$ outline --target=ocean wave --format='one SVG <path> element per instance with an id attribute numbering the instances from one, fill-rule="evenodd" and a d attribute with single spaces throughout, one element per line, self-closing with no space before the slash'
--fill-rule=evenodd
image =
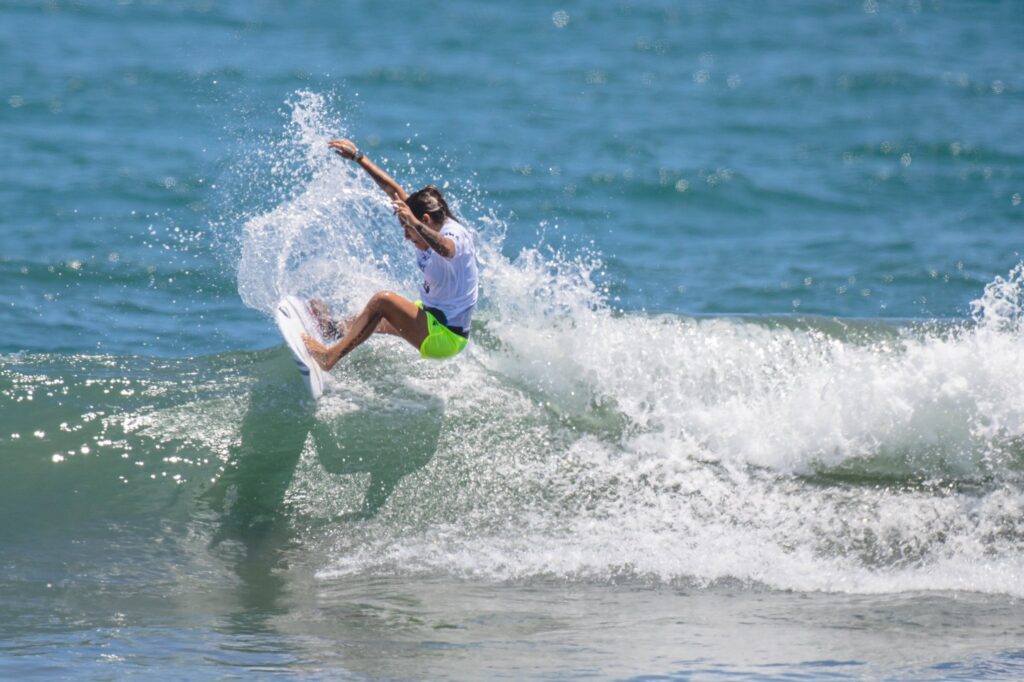
<path id="1" fill-rule="evenodd" d="M 1019 594 L 1024 543 L 1022 471 L 1024 460 L 1019 331 L 986 322 L 933 329 L 821 321 L 621 315 L 591 303 L 550 299 L 537 319 L 509 318 L 493 303 L 477 323 L 475 343 L 459 363 L 421 364 L 395 340 L 376 340 L 333 375 L 328 394 L 312 411 L 283 346 L 257 352 L 160 361 L 102 356 L 6 355 L 0 375 L 0 437 L 24 476 L 9 477 L 4 496 L 11 518 L 50 523 L 52 510 L 73 508 L 78 521 L 157 515 L 215 521 L 210 536 L 284 514 L 321 553 L 322 575 L 431 572 L 505 580 L 667 581 L 700 586 L 729 579 L 776 588 L 863 592 L 948 589 Z M 544 288 L 540 265 L 517 280 L 525 293 Z M 41 479 L 50 483 L 29 493 L 17 482 Z"/>
<path id="2" fill-rule="evenodd" d="M 892 325 L 813 319 L 692 318 L 616 311 L 599 281 L 604 265 L 598 254 L 568 255 L 551 248 L 525 248 L 512 259 L 503 255 L 501 226 L 480 239 L 483 295 L 470 352 L 456 365 L 422 367 L 395 356 L 393 343 L 366 350 L 370 376 L 356 358 L 318 411 L 318 420 L 345 422 L 318 443 L 329 450 L 360 430 L 351 414 L 374 413 L 410 387 L 438 423 L 434 455 L 409 456 L 419 464 L 388 484 L 378 471 L 332 495 L 330 467 L 311 459 L 300 498 L 312 513 L 329 498 L 336 512 L 363 519 L 332 544 L 326 576 L 351 571 L 435 571 L 510 579 L 552 575 L 568 579 L 637 576 L 705 582 L 731 578 L 783 588 L 852 590 L 957 589 L 1017 592 L 1022 565 L 1021 470 L 1024 463 L 1024 347 L 1019 320 L 1021 265 L 1008 278 L 991 283 L 974 305 L 974 320 L 942 324 Z M 283 143 L 311 161 L 294 196 L 247 222 L 239 284 L 245 300 L 260 310 L 290 286 L 326 298 L 351 312 L 376 288 L 410 289 L 415 279 L 384 208 L 365 179 L 314 154 L 333 131 L 322 100 L 304 94 L 293 103 L 292 132 Z M 390 447 L 377 441 L 357 450 L 363 461 L 432 429 L 401 429 L 389 408 Z M 361 487 L 391 490 L 371 504 Z M 273 260 L 246 259 L 261 250 Z M 405 387 L 389 393 L 379 382 Z"/>
<path id="3" fill-rule="evenodd" d="M 756 588 L 866 592 L 957 590 L 1024 595 L 1024 264 L 987 285 L 974 303 L 972 319 L 916 324 L 809 317 L 691 317 L 616 310 L 600 280 L 604 265 L 599 254 L 527 247 L 511 258 L 502 253 L 503 225 L 467 196 L 457 207 L 479 230 L 482 297 L 469 349 L 454 363 L 423 363 L 397 339 L 373 339 L 333 371 L 323 400 L 310 404 L 285 348 L 180 359 L 45 354 L 4 356 L 0 365 L 0 439 L 17 474 L 0 481 L 6 533 L 29 532 L 60 514 L 65 523 L 172 518 L 189 527 L 189 549 L 235 541 L 267 523 L 285 523 L 311 552 L 322 576 L 434 573 L 487 579 L 667 583 L 702 587 L 732 580 Z M 412 290 L 416 275 L 385 203 L 351 168 L 331 160 L 321 142 L 341 129 L 322 97 L 298 94 L 282 147 L 288 147 L 280 202 L 242 220 L 237 284 L 246 305 L 268 314 L 281 292 L 320 296 L 342 311 L 353 311 L 376 289 Z"/>

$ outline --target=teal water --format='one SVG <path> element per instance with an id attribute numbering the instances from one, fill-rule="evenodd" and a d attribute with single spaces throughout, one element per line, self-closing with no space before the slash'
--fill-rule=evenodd
<path id="1" fill-rule="evenodd" d="M 20 679 L 207 678 L 283 675 L 315 679 L 648 678 L 719 679 L 1018 679 L 1024 672 L 1024 229 L 1024 143 L 1017 129 L 1024 95 L 1024 10 L 1017 2 L 869 2 L 858 3 L 636 3 L 547 5 L 134 2 L 0 2 L 0 137 L 2 141 L 0 297 L 0 676 Z M 483 293 L 470 348 L 457 362 L 426 364 L 393 340 L 374 340 L 334 371 L 325 398 L 312 407 L 268 315 L 281 293 L 315 295 L 351 312 L 382 287 L 412 294 L 417 272 L 386 205 L 370 183 L 324 148 L 333 136 L 350 136 L 410 187 L 437 182 L 478 235 Z"/>

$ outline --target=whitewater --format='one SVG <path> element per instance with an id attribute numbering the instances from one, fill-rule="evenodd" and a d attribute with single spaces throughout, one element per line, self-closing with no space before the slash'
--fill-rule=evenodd
<path id="1" fill-rule="evenodd" d="M 1024 356 L 1022 302 L 1024 264 L 979 290 L 970 322 L 897 323 L 814 317 L 690 317 L 617 310 L 599 282 L 601 257 L 528 247 L 510 259 L 501 252 L 506 227 L 471 187 L 453 205 L 479 232 L 483 296 L 470 350 L 458 363 L 423 363 L 393 340 L 378 340 L 334 374 L 328 397 L 317 407 L 293 488 L 297 511 L 311 519 L 360 508 L 358 489 L 378 481 L 339 481 L 324 463 L 324 450 L 353 450 L 342 461 L 373 457 L 375 428 L 392 432 L 385 443 L 416 463 L 385 492 L 366 491 L 375 506 L 345 529 L 329 531 L 319 575 L 435 573 L 503 581 L 548 577 L 570 581 L 631 581 L 707 585 L 730 580 L 777 589 L 856 593 L 956 590 L 1023 596 L 1024 574 Z M 316 92 L 293 97 L 286 134 L 267 142 L 266 157 L 277 159 L 282 202 L 247 219 L 239 237 L 238 289 L 245 304 L 266 314 L 284 292 L 318 297 L 351 314 L 376 290 L 414 291 L 416 272 L 382 194 L 353 168 L 325 153 L 325 141 L 349 133 Z"/>

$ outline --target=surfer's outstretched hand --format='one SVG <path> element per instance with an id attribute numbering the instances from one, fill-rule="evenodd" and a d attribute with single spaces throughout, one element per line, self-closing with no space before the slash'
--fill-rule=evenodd
<path id="1" fill-rule="evenodd" d="M 351 160 L 358 154 L 358 148 L 353 142 L 347 139 L 342 139 L 338 140 L 333 140 L 329 142 L 328 146 L 344 158 Z"/>
<path id="2" fill-rule="evenodd" d="M 311 356 L 323 370 L 327 371 L 331 368 L 328 357 L 328 350 L 325 345 L 309 336 L 304 334 L 302 337 L 303 342 L 309 351 Z"/>

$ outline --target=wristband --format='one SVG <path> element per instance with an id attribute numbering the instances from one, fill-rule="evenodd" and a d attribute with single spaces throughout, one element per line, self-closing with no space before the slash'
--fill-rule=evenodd
<path id="1" fill-rule="evenodd" d="M 361 152 L 362 151 L 357 150 L 353 157 L 353 159 L 357 162 L 361 161 L 364 157 L 366 155 Z"/>

